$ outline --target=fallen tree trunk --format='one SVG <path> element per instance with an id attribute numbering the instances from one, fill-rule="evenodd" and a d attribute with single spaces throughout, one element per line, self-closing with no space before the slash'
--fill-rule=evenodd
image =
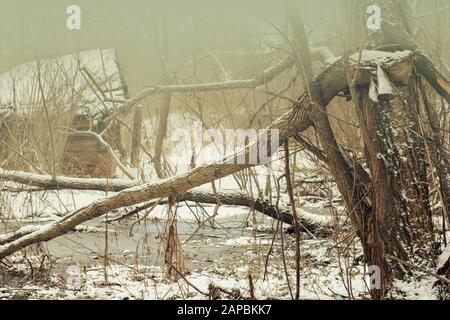
<path id="1" fill-rule="evenodd" d="M 111 191 L 115 192 L 141 185 L 138 181 L 134 180 L 111 179 L 97 178 L 83 178 L 59 176 L 54 178 L 49 175 L 41 175 L 19 171 L 13 171 L 2 169 L 0 167 L 0 181 L 10 181 L 49 190 L 58 190 L 67 189 L 88 190 Z"/>
<path id="2" fill-rule="evenodd" d="M 207 190 L 195 190 L 195 189 L 185 193 L 181 198 L 176 199 L 178 202 L 187 201 L 199 203 L 213 204 L 217 204 L 219 199 L 221 205 L 238 206 L 252 208 L 263 214 L 287 224 L 293 227 L 293 217 L 289 208 L 283 204 L 278 207 L 270 202 L 268 199 L 264 198 L 251 199 L 245 191 L 223 191 L 217 194 Z M 331 236 L 333 225 L 331 215 L 326 215 L 324 219 L 303 209 L 299 208 L 300 216 L 300 231 L 310 233 L 316 236 Z M 120 221 L 154 206 L 155 202 L 153 201 L 139 206 L 123 215 L 107 221 L 113 222 Z M 160 205 L 167 203 L 165 202 L 159 202 Z"/>
<path id="3" fill-rule="evenodd" d="M 239 152 L 219 162 L 198 167 L 183 174 L 156 182 L 126 189 L 113 196 L 99 200 L 35 231 L 0 247 L 0 259 L 32 244 L 50 240 L 68 232 L 81 223 L 104 214 L 112 210 L 159 198 L 167 197 L 171 195 L 180 195 L 193 188 L 256 165 L 248 163 L 240 164 L 236 160 L 249 158 L 252 153 L 257 154 L 262 141 L 258 138 L 258 141 Z M 409 51 L 393 53 L 383 52 L 364 51 L 362 57 L 352 57 L 351 62 L 353 68 L 359 67 L 367 72 L 358 72 L 359 76 L 354 80 L 357 85 L 369 86 L 370 72 L 376 65 L 381 64 L 388 75 L 395 82 L 404 82 L 408 80 L 404 78 L 404 68 L 411 68 L 412 55 Z M 272 130 L 277 130 L 280 143 L 292 136 L 307 129 L 312 123 L 309 117 L 311 109 L 315 109 L 319 106 L 310 103 L 309 99 L 301 99 L 291 110 L 273 122 L 267 129 L 269 139 L 263 139 L 270 154 L 276 153 L 271 144 Z M 345 74 L 345 64 L 343 59 L 338 59 L 317 76 L 314 80 L 321 92 L 321 103 L 325 106 L 340 92 L 347 88 L 347 80 Z"/>
<path id="4" fill-rule="evenodd" d="M 290 209 L 285 206 L 281 206 L 277 209 L 276 205 L 270 203 L 268 199 L 250 199 L 247 193 L 243 191 L 223 191 L 218 194 L 221 204 L 226 205 L 233 205 L 253 208 L 257 211 L 282 222 L 290 225 L 294 225 L 293 216 Z M 302 209 L 298 209 L 300 213 L 300 230 L 306 232 L 310 232 L 316 235 L 331 235 L 331 218 L 326 221 L 320 221 L 320 219 L 314 219 L 314 215 Z M 183 195 L 182 200 L 204 203 L 215 204 L 217 203 L 217 197 L 213 192 L 193 190 L 187 192 Z"/>
<path id="5" fill-rule="evenodd" d="M 3 245 L 9 242 L 13 241 L 31 233 L 38 230 L 40 228 L 37 226 L 24 226 L 15 231 L 0 235 L 0 245 Z"/>
<path id="6" fill-rule="evenodd" d="M 1 180 L 18 182 L 24 184 L 42 188 L 46 190 L 59 190 L 63 189 L 80 190 L 113 191 L 120 191 L 140 185 L 137 181 L 97 179 L 93 182 L 88 178 L 58 177 L 54 179 L 50 176 L 33 174 L 17 171 L 11 171 L 0 169 L 0 174 Z M 181 195 L 176 199 L 178 202 L 185 201 L 190 201 L 200 203 L 217 204 L 219 198 L 221 204 L 226 205 L 249 207 L 254 207 L 255 210 L 272 218 L 281 221 L 286 224 L 293 225 L 293 218 L 289 208 L 283 206 L 278 209 L 266 199 L 259 198 L 255 199 L 251 199 L 245 191 L 222 191 L 217 193 L 207 190 L 194 189 Z M 301 218 L 301 226 L 304 231 L 309 231 L 315 234 L 326 235 L 331 235 L 331 224 L 316 220 L 312 216 L 305 213 L 307 216 Z M 36 228 L 24 227 L 8 235 L 0 236 L 0 245 L 10 242 L 37 230 Z M 151 202 L 131 211 L 136 212 L 144 210 L 152 206 L 155 203 Z"/>

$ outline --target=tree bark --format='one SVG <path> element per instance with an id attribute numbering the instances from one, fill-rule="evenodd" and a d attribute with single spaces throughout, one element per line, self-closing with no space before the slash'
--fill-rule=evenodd
<path id="1" fill-rule="evenodd" d="M 134 111 L 133 118 L 132 140 L 131 143 L 131 156 L 130 161 L 132 166 L 136 168 L 139 167 L 140 153 L 141 142 L 142 136 L 142 108 L 141 106 L 137 106 Z"/>
<path id="2" fill-rule="evenodd" d="M 438 115 L 429 100 L 426 91 L 425 86 L 422 81 L 419 80 L 419 84 L 422 100 L 429 125 L 430 133 L 427 139 L 427 145 L 429 148 L 431 160 L 435 166 L 437 175 L 439 179 L 440 191 L 442 197 L 443 213 L 447 216 L 448 224 L 449 226 L 450 224 L 450 155 L 444 147 L 442 143 L 442 139 L 439 133 L 440 127 Z"/>

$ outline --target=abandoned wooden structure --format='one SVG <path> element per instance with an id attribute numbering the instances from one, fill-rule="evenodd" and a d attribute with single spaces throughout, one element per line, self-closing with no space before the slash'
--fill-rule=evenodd
<path id="1" fill-rule="evenodd" d="M 63 175 L 97 177 L 112 177 L 115 173 L 115 163 L 110 151 L 102 145 L 94 135 L 81 134 L 86 131 L 102 133 L 104 138 L 117 153 L 122 153 L 120 127 L 113 123 L 106 125 L 104 120 L 128 97 L 127 85 L 121 74 L 118 59 L 114 49 L 96 49 L 61 57 L 31 62 L 16 67 L 0 76 L 0 135 L 2 143 L 0 150 L 0 161 L 5 168 L 16 169 L 37 170 L 27 167 L 28 161 L 38 161 L 50 152 L 54 155 L 56 172 Z M 43 169 L 50 167 L 43 164 Z"/>

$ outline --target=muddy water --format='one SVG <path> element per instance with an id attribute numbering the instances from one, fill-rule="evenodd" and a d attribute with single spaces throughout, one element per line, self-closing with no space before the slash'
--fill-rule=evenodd
<path id="1" fill-rule="evenodd" d="M 102 265 L 106 262 L 106 256 L 109 265 L 120 264 L 132 264 L 163 266 L 165 245 L 164 241 L 165 221 L 161 220 L 150 219 L 137 224 L 135 219 L 130 219 L 117 223 L 106 225 L 102 217 L 83 224 L 91 231 L 75 232 L 53 239 L 46 244 L 52 262 L 50 266 L 52 274 L 67 278 L 69 268 L 75 265 L 81 268 Z M 234 240 L 252 238 L 253 232 L 246 223 L 247 213 L 236 216 L 216 219 L 213 226 L 207 222 L 201 225 L 196 221 L 178 221 L 177 230 L 182 249 L 185 256 L 184 262 L 188 270 L 195 271 L 204 270 L 219 259 L 226 259 L 231 264 L 233 260 L 238 260 L 253 248 L 251 242 L 238 242 L 234 245 Z M 30 280 L 29 271 L 25 272 L 7 269 L 0 267 L 0 297 L 3 289 L 7 290 L 13 299 L 27 299 L 29 291 L 19 289 Z M 262 241 L 268 241 L 271 237 L 270 231 L 256 232 L 256 237 Z M 258 220 L 258 226 L 265 225 L 269 230 L 273 220 L 261 216 Z M 8 291 L 17 289 L 17 293 Z M 92 233 L 92 228 L 97 229 Z"/>
<path id="2" fill-rule="evenodd" d="M 149 219 L 139 222 L 135 219 L 130 218 L 117 223 L 106 224 L 103 217 L 86 222 L 83 226 L 88 229 L 82 232 L 74 232 L 54 239 L 45 243 L 52 260 L 51 271 L 66 277 L 68 267 L 76 265 L 82 267 L 107 264 L 146 265 L 163 266 L 165 247 L 164 235 L 165 231 L 165 220 Z M 273 235 L 275 224 L 274 220 L 258 213 L 256 228 L 251 227 L 247 221 L 252 221 L 248 214 L 248 209 L 244 210 L 240 209 L 235 215 L 223 217 L 219 215 L 213 223 L 183 220 L 177 222 L 177 231 L 182 250 L 185 256 L 184 263 L 189 270 L 204 270 L 210 267 L 212 263 L 219 259 L 226 260 L 232 265 L 232 261 L 239 261 L 248 253 L 257 247 L 258 252 L 266 254 Z M 21 274 L 11 274 L 8 270 L 7 274 L 0 272 L 0 280 L 12 287 L 17 287 L 17 282 L 21 279 Z M 330 213 L 322 208 L 302 208 L 307 211 L 319 215 L 325 215 Z M 256 237 L 256 247 L 253 241 Z"/>
<path id="3" fill-rule="evenodd" d="M 76 264 L 80 265 L 103 264 L 107 255 L 110 264 L 126 264 L 163 265 L 163 260 L 165 247 L 164 238 L 165 222 L 160 220 L 149 220 L 133 225 L 137 220 L 131 220 L 117 224 L 109 224 L 106 233 L 105 224 L 100 219 L 91 221 L 86 225 L 104 229 L 96 232 L 76 232 L 51 240 L 47 245 L 49 251 L 56 262 L 53 267 L 57 270 L 64 271 L 68 266 Z M 252 246 L 251 242 L 246 243 L 245 239 L 253 237 L 253 229 L 246 224 L 247 214 L 232 217 L 217 219 L 212 227 L 208 222 L 199 226 L 198 222 L 181 221 L 177 222 L 177 230 L 182 249 L 186 257 L 185 262 L 188 269 L 200 269 L 207 266 L 219 258 L 223 258 L 232 260 L 251 250 Z M 272 235 L 271 230 L 255 233 L 258 241 L 269 241 Z M 264 217 L 257 222 L 259 226 L 264 225 L 268 228 L 273 221 Z M 240 240 L 235 244 L 235 239 L 244 239 L 243 244 Z"/>
<path id="4" fill-rule="evenodd" d="M 88 270 L 93 268 L 97 268 L 106 263 L 110 265 L 146 265 L 163 266 L 163 260 L 165 248 L 164 238 L 165 226 L 165 220 L 151 219 L 137 223 L 136 219 L 125 220 L 120 223 L 106 224 L 103 217 L 87 222 L 84 226 L 87 230 L 71 233 L 51 240 L 46 245 L 52 261 L 50 270 L 44 274 L 41 280 L 36 271 L 30 279 L 29 267 L 16 273 L 16 268 L 9 269 L 0 267 L 0 296 L 16 299 L 26 299 L 33 296 L 34 287 L 29 288 L 28 284 L 33 283 L 40 285 L 49 283 L 46 274 L 59 281 L 67 281 L 70 273 L 69 268 L 75 266 Z M 180 220 L 177 224 L 177 230 L 183 253 L 185 254 L 184 264 L 189 271 L 225 275 L 234 275 L 241 274 L 236 270 L 248 268 L 250 258 L 252 267 L 261 271 L 270 245 L 274 232 L 275 220 L 257 213 L 257 224 L 255 229 L 246 222 L 253 219 L 243 209 L 238 215 L 217 218 L 213 226 L 206 222 L 201 225 L 196 221 Z M 303 208 L 310 212 L 322 213 L 323 209 Z M 27 267 L 26 261 L 22 261 L 17 266 L 22 265 Z M 279 246 L 279 240 L 274 244 L 275 248 Z M 303 245 L 308 247 L 307 242 L 303 241 Z M 317 246 L 316 241 L 313 246 Z"/>

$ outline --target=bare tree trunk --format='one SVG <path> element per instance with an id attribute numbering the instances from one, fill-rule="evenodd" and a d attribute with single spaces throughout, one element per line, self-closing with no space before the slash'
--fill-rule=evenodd
<path id="1" fill-rule="evenodd" d="M 337 185 L 347 207 L 347 211 L 360 239 L 363 245 L 365 255 L 370 264 L 374 264 L 381 267 L 387 265 L 384 258 L 382 241 L 378 235 L 377 224 L 374 217 L 370 215 L 372 208 L 372 202 L 369 198 L 367 187 L 369 179 L 363 169 L 354 169 L 360 165 L 352 164 L 349 158 L 345 155 L 332 130 L 324 104 L 320 89 L 316 82 L 312 81 L 312 69 L 309 57 L 309 53 L 306 35 L 303 23 L 296 7 L 290 2 L 288 2 L 288 17 L 294 36 L 294 49 L 297 50 L 299 56 L 298 60 L 303 73 L 306 89 L 311 99 L 310 117 L 322 144 L 329 169 L 336 180 Z M 375 297 L 380 298 L 384 295 L 384 286 L 380 290 L 376 290 Z M 362 179 L 357 179 L 354 173 L 359 173 Z M 387 277 L 382 273 L 382 279 Z"/>
<path id="2" fill-rule="evenodd" d="M 168 122 L 171 106 L 171 98 L 172 96 L 170 92 L 162 94 L 162 103 L 159 115 L 158 128 L 156 134 L 155 144 L 154 159 L 154 165 L 158 178 L 163 178 L 167 177 L 167 172 L 163 168 L 162 160 L 163 150 L 163 142 L 167 135 Z M 169 72 L 167 63 L 168 59 L 168 10 L 165 6 L 163 14 L 163 21 L 162 44 L 162 59 L 163 67 L 166 71 L 166 80 L 165 84 L 171 85 L 171 76 Z"/>
<path id="3" fill-rule="evenodd" d="M 375 103 L 371 100 L 367 90 L 358 93 L 356 107 L 365 147 L 367 163 L 371 172 L 372 182 L 370 189 L 370 194 L 373 201 L 373 209 L 368 213 L 366 241 L 369 248 L 368 252 L 371 256 L 367 258 L 371 264 L 379 266 L 381 271 L 381 288 L 373 288 L 372 295 L 376 298 L 382 298 L 391 280 L 391 270 L 386 259 L 388 253 L 406 260 L 408 256 L 405 246 L 405 240 L 409 239 L 408 230 L 405 226 L 405 222 L 400 219 L 403 206 L 399 202 L 396 194 L 399 190 L 398 179 L 395 162 L 387 149 L 392 141 L 391 127 L 387 110 L 390 104 L 386 101 Z"/>
<path id="4" fill-rule="evenodd" d="M 436 253 L 433 248 L 434 236 L 434 228 L 430 203 L 430 197 L 428 177 L 428 163 L 426 155 L 425 143 L 419 118 L 421 114 L 420 107 L 417 83 L 417 76 L 413 74 L 407 89 L 400 90 L 401 96 L 406 94 L 404 109 L 399 108 L 401 113 L 398 115 L 407 121 L 404 125 L 405 133 L 403 138 L 408 146 L 406 150 L 400 152 L 407 155 L 407 161 L 400 161 L 401 182 L 400 189 L 406 191 L 406 199 L 415 199 L 415 201 L 406 201 L 404 204 L 408 211 L 409 222 L 412 226 L 411 231 L 412 240 L 418 248 L 418 255 L 434 259 Z M 396 103 L 400 106 L 402 103 Z"/>
<path id="5" fill-rule="evenodd" d="M 159 116 L 158 125 L 155 142 L 154 164 L 155 170 L 157 174 L 158 178 L 163 178 L 168 176 L 163 168 L 162 160 L 163 148 L 163 142 L 166 137 L 167 133 L 167 129 L 169 114 L 170 114 L 171 94 L 169 93 L 164 93 L 162 99 L 162 105 Z"/>
<path id="6" fill-rule="evenodd" d="M 420 91 L 424 105 L 425 111 L 429 125 L 430 135 L 427 139 L 427 145 L 429 148 L 431 159 L 436 169 L 436 172 L 439 179 L 440 189 L 440 193 L 442 198 L 443 212 L 447 217 L 448 223 L 449 226 L 450 224 L 450 155 L 444 147 L 442 143 L 442 137 L 439 132 L 440 128 L 439 119 L 437 114 L 434 108 L 431 104 L 428 98 L 424 84 L 419 80 Z"/>
<path id="7" fill-rule="evenodd" d="M 372 196 L 374 200 L 374 216 L 373 227 L 377 229 L 372 236 L 380 237 L 376 254 L 386 275 L 383 279 L 385 288 L 390 281 L 390 272 L 395 278 L 402 277 L 404 268 L 398 264 L 398 260 L 409 261 L 419 257 L 431 262 L 434 258 L 433 245 L 433 232 L 427 175 L 427 163 L 425 157 L 425 146 L 420 136 L 419 105 L 414 73 L 408 81 L 408 89 L 399 88 L 400 98 L 396 99 L 389 79 L 379 64 L 376 82 L 371 85 L 372 95 L 366 89 L 360 96 L 360 100 L 355 102 L 364 139 L 367 161 L 372 177 Z M 418 50 L 418 46 L 409 34 L 409 26 L 402 3 L 389 0 L 382 0 L 378 4 L 381 8 L 383 16 L 382 30 L 367 31 L 368 47 L 379 47 L 396 43 L 402 49 L 417 50 L 416 70 L 424 75 L 437 91 L 446 96 L 448 95 L 448 82 L 436 69 L 429 59 Z M 361 4 L 362 17 L 370 1 L 363 0 Z M 387 255 L 395 258 L 388 267 L 385 260 Z M 405 130 L 394 129 L 396 126 Z"/>
<path id="8" fill-rule="evenodd" d="M 136 106 L 133 115 L 132 143 L 131 144 L 131 165 L 136 168 L 139 167 L 140 151 L 141 142 L 142 138 L 142 107 L 140 106 Z"/>

